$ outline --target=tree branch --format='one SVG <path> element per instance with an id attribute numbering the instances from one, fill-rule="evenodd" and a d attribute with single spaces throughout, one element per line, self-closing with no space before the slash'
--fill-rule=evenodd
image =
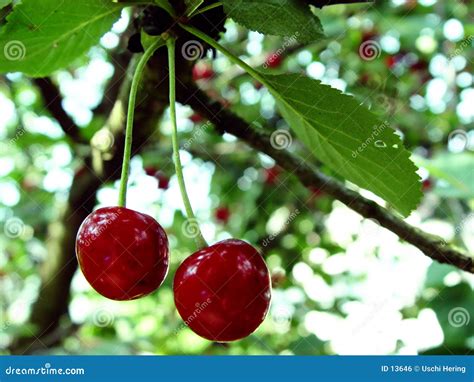
<path id="1" fill-rule="evenodd" d="M 84 140 L 81 136 L 79 128 L 72 119 L 65 111 L 62 106 L 62 97 L 58 87 L 54 84 L 50 78 L 37 78 L 33 80 L 39 89 L 44 101 L 45 107 L 49 112 L 57 121 L 64 132 L 73 142 L 78 143 L 87 144 L 88 142 Z"/>
<path id="2" fill-rule="evenodd" d="M 462 252 L 447 245 L 442 239 L 428 234 L 417 228 L 411 226 L 397 216 L 370 200 L 347 188 L 341 183 L 327 176 L 319 171 L 296 155 L 285 150 L 277 150 L 271 145 L 270 134 L 262 130 L 253 127 L 233 113 L 223 108 L 221 104 L 211 99 L 201 90 L 194 85 L 188 82 L 186 88 L 178 93 L 178 101 L 190 106 L 204 117 L 213 122 L 220 133 L 229 133 L 241 139 L 254 148 L 272 157 L 278 165 L 296 176 L 306 186 L 313 186 L 322 190 L 366 218 L 374 219 L 382 226 L 396 234 L 402 239 L 420 249 L 425 255 L 438 262 L 452 265 L 467 272 L 474 273 L 474 260 Z"/>

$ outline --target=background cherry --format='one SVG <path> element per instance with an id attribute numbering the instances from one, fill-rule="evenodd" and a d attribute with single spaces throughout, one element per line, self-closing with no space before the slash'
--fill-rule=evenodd
<path id="1" fill-rule="evenodd" d="M 199 114 L 197 113 L 193 113 L 190 117 L 189 119 L 195 124 L 203 122 L 204 118 Z"/>
<path id="2" fill-rule="evenodd" d="M 157 289 L 165 279 L 168 269 L 169 258 L 168 241 L 165 231 L 152 217 L 123 207 L 108 207 L 99 209 L 89 215 L 84 221 L 79 229 L 76 240 L 76 253 L 80 267 L 86 279 L 96 291 L 105 297 L 115 300 L 132 300 L 146 295 Z"/>
<path id="3" fill-rule="evenodd" d="M 230 217 L 230 209 L 224 206 L 220 206 L 222 207 L 218 207 L 215 212 L 215 216 L 216 220 L 225 224 L 226 223 L 227 223 Z"/>
<path id="4" fill-rule="evenodd" d="M 267 56 L 265 63 L 268 68 L 272 68 L 272 69 L 280 67 L 283 61 L 283 57 L 280 54 L 276 53 L 272 53 Z"/>
<path id="5" fill-rule="evenodd" d="M 170 178 L 167 176 L 162 172 L 158 170 L 154 167 L 153 166 L 149 166 L 144 169 L 146 174 L 149 176 L 153 177 L 158 180 L 158 188 L 160 189 L 167 190 L 169 187 Z"/>
<path id="6" fill-rule="evenodd" d="M 196 81 L 203 80 L 207 80 L 211 79 L 214 75 L 214 72 L 212 68 L 209 64 L 205 63 L 198 63 L 193 67 L 192 72 L 193 80 Z"/>
<path id="7" fill-rule="evenodd" d="M 271 284 L 268 269 L 263 259 L 256 249 L 247 243 L 240 240 L 230 239 L 202 249 L 194 253 L 181 264 L 176 273 L 173 286 L 175 303 L 180 316 L 195 333 L 211 341 L 224 342 L 238 340 L 251 334 L 263 321 L 269 308 L 271 293 Z"/>
<path id="8" fill-rule="evenodd" d="M 281 173 L 281 169 L 277 166 L 273 166 L 273 167 L 264 170 L 264 180 L 265 184 L 269 185 L 273 185 L 276 184 Z"/>

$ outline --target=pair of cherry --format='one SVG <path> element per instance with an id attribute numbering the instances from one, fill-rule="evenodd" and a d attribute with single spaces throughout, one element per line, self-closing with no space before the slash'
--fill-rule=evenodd
<path id="1" fill-rule="evenodd" d="M 271 290 L 269 272 L 263 259 L 255 248 L 243 241 L 234 239 L 222 241 L 193 253 L 179 267 L 175 275 L 173 288 L 175 304 L 180 315 L 185 322 L 195 333 L 209 340 L 221 342 L 237 340 L 249 335 L 263 322 L 269 307 Z M 76 252 L 79 264 L 85 277 L 95 290 L 102 295 L 113 300 L 133 300 L 152 293 L 162 284 L 168 272 L 169 258 L 168 239 L 164 230 L 155 219 L 148 215 L 122 207 L 109 207 L 99 209 L 88 216 L 80 227 L 76 241 Z"/>

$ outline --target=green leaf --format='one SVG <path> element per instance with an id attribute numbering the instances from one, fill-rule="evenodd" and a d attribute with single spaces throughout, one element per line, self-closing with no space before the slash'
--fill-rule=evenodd
<path id="1" fill-rule="evenodd" d="M 0 0 L 0 9 L 2 9 L 8 5 L 12 3 L 12 0 Z"/>
<path id="2" fill-rule="evenodd" d="M 154 3 L 165 10 L 171 15 L 173 15 L 174 11 L 173 7 L 171 5 L 168 0 L 154 0 Z"/>
<path id="3" fill-rule="evenodd" d="M 399 137 L 389 126 L 388 121 L 382 122 L 372 113 L 350 96 L 310 78 L 294 74 L 284 75 L 262 75 L 268 84 L 282 114 L 301 141 L 309 148 L 314 156 L 351 182 L 376 194 L 388 202 L 404 215 L 408 215 L 418 204 L 422 195 L 419 176 L 415 173 L 417 169 L 409 157 L 409 152 L 405 150 Z"/>
<path id="4" fill-rule="evenodd" d="M 306 43 L 324 38 L 322 26 L 318 18 L 313 14 L 308 6 L 297 0 L 223 0 L 224 10 L 235 21 L 249 29 L 265 34 L 288 37 Z"/>
<path id="5" fill-rule="evenodd" d="M 185 0 L 186 8 L 186 15 L 190 15 L 198 8 L 204 3 L 204 0 Z"/>
<path id="6" fill-rule="evenodd" d="M 441 197 L 467 199 L 474 198 L 474 156 L 469 153 L 449 153 L 445 152 L 440 154 L 429 160 L 417 157 L 415 162 L 424 167 L 436 178 L 434 192 Z"/>
<path id="7" fill-rule="evenodd" d="M 46 76 L 58 69 L 65 67 L 78 57 L 87 52 L 90 47 L 97 43 L 100 37 L 109 30 L 115 21 L 119 18 L 122 5 L 114 3 L 110 0 L 63 0 L 59 2 L 48 0 L 23 0 L 23 2 L 17 5 L 7 18 L 7 23 L 0 35 L 0 52 L 5 53 L 0 55 L 0 73 L 13 72 L 22 72 L 34 77 Z"/>

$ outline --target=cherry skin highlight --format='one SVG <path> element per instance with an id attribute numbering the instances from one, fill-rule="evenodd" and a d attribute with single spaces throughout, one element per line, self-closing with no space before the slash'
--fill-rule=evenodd
<path id="1" fill-rule="evenodd" d="M 105 207 L 97 210 L 89 215 L 84 221 L 79 229 L 76 240 L 76 254 L 81 269 L 86 279 L 96 291 L 105 297 L 114 300 L 133 300 L 152 293 L 161 285 L 167 274 L 169 261 L 168 239 L 166 233 L 156 220 L 150 216 L 122 207 Z"/>
<path id="2" fill-rule="evenodd" d="M 180 315 L 187 325 L 197 334 L 211 341 L 224 342 L 238 340 L 248 336 L 263 322 L 269 308 L 271 295 L 271 283 L 268 269 L 262 257 L 255 248 L 243 241 L 232 239 L 222 241 L 214 245 L 202 249 L 189 256 L 180 266 L 175 275 L 173 288 L 175 304 Z"/>

